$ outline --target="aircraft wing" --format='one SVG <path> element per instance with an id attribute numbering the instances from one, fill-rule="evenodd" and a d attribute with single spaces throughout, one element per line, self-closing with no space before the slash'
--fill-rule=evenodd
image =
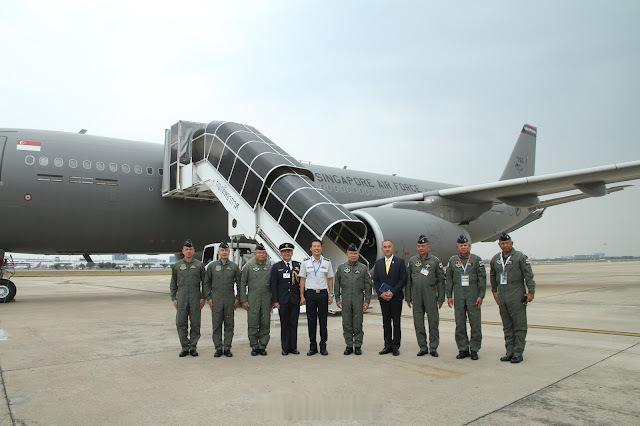
<path id="1" fill-rule="evenodd" d="M 438 190 L 436 195 L 464 203 L 503 202 L 510 205 L 526 207 L 539 204 L 538 196 L 568 191 L 577 189 L 589 196 L 605 196 L 607 192 L 606 184 L 637 179 L 640 179 L 640 161 L 601 166 L 590 168 L 550 174 L 518 178 L 483 184 L 450 188 Z"/>
<path id="2" fill-rule="evenodd" d="M 428 192 L 412 194 L 388 198 L 345 204 L 344 207 L 350 210 L 387 205 L 397 202 L 410 201 L 422 201 L 428 197 L 437 196 L 466 204 L 495 203 L 504 203 L 518 207 L 547 207 L 584 198 L 602 196 L 623 189 L 624 187 L 607 188 L 606 184 L 640 179 L 640 160 L 622 163 L 595 167 L 556 173 L 510 179 L 475 185 L 455 187 Z M 542 201 L 537 197 L 571 190 L 578 190 L 583 194 L 568 198 L 564 197 L 551 201 Z"/>

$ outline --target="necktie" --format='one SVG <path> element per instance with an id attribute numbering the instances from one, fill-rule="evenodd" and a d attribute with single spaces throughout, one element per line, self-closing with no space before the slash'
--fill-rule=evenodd
<path id="1" fill-rule="evenodd" d="M 286 265 L 288 270 L 291 271 L 291 266 L 289 262 L 287 262 Z"/>
<path id="2" fill-rule="evenodd" d="M 390 260 L 391 259 L 387 258 L 385 260 L 386 273 L 388 274 L 389 273 L 390 265 Z"/>

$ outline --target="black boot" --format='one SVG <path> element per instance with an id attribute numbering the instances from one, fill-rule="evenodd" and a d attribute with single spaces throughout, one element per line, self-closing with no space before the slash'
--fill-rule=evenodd
<path id="1" fill-rule="evenodd" d="M 456 357 L 456 359 L 462 359 L 466 358 L 470 356 L 470 354 L 468 350 L 463 350 L 465 351 L 459 351 L 459 353 Z"/>
<path id="2" fill-rule="evenodd" d="M 349 355 L 353 353 L 353 347 L 351 346 L 346 346 L 346 349 L 344 351 L 344 355 Z"/>
<path id="3" fill-rule="evenodd" d="M 355 347 L 354 351 L 355 355 L 362 355 L 362 352 L 361 347 Z"/>
<path id="4" fill-rule="evenodd" d="M 477 351 L 470 351 L 470 358 L 473 360 L 477 360 L 479 359 Z"/>
<path id="5" fill-rule="evenodd" d="M 217 349 L 214 354 L 213 356 L 216 358 L 218 358 L 222 356 L 223 354 L 223 350 L 221 349 Z"/>

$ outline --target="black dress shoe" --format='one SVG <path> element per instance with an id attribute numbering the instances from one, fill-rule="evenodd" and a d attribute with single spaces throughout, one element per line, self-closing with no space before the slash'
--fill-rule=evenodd
<path id="1" fill-rule="evenodd" d="M 478 354 L 476 351 L 470 351 L 470 356 L 471 360 L 477 360 L 479 359 Z"/>
<path id="2" fill-rule="evenodd" d="M 316 354 L 317 353 L 318 353 L 317 349 L 311 349 L 307 352 L 307 356 L 312 356 Z"/>
<path id="3" fill-rule="evenodd" d="M 328 351 L 325 349 L 321 349 L 320 352 L 320 354 L 324 356 L 328 355 Z"/>
<path id="4" fill-rule="evenodd" d="M 179 353 L 179 357 L 187 357 L 185 356 L 189 355 L 189 350 L 183 350 Z"/>
<path id="5" fill-rule="evenodd" d="M 251 356 L 257 356 L 259 354 L 259 350 L 257 349 L 252 349 L 251 352 Z"/>
<path id="6" fill-rule="evenodd" d="M 500 358 L 500 361 L 505 362 L 511 361 L 511 360 L 513 357 L 513 355 L 511 354 L 506 354 Z"/>
<path id="7" fill-rule="evenodd" d="M 462 359 L 466 358 L 470 356 L 469 351 L 459 351 L 459 353 L 456 357 L 456 359 Z"/>
<path id="8" fill-rule="evenodd" d="M 233 356 L 232 352 L 228 349 L 226 350 L 224 350 L 224 355 L 227 357 L 231 357 Z"/>
<path id="9" fill-rule="evenodd" d="M 431 356 L 434 357 L 438 357 L 439 355 L 437 351 L 438 350 L 432 349 L 430 352 Z"/>
<path id="10" fill-rule="evenodd" d="M 353 347 L 351 346 L 347 346 L 344 351 L 344 355 L 349 355 L 353 353 Z"/>
<path id="11" fill-rule="evenodd" d="M 417 354 L 417 356 L 423 356 L 429 354 L 429 351 L 427 350 L 423 350 L 421 349 Z"/>
<path id="12" fill-rule="evenodd" d="M 214 354 L 213 356 L 216 358 L 218 358 L 222 356 L 223 355 L 223 351 L 221 349 L 217 349 Z"/>
<path id="13" fill-rule="evenodd" d="M 294 349 L 293 350 L 289 350 L 288 353 L 296 355 L 298 355 L 301 353 L 298 350 Z"/>
<path id="14" fill-rule="evenodd" d="M 289 352 L 284 350 L 281 351 L 282 356 L 287 356 Z"/>
<path id="15" fill-rule="evenodd" d="M 260 355 L 265 356 L 267 355 L 267 353 L 265 349 L 260 349 L 259 352 Z"/>
<path id="16" fill-rule="evenodd" d="M 194 357 L 198 357 L 199 355 L 196 349 L 194 348 L 192 348 L 189 353 L 190 353 L 190 355 Z"/>
<path id="17" fill-rule="evenodd" d="M 392 349 L 387 347 L 383 348 L 379 353 L 379 355 L 383 355 L 388 354 L 392 352 Z"/>
<path id="18" fill-rule="evenodd" d="M 519 363 L 523 361 L 523 357 L 521 356 L 513 356 L 510 361 L 512 363 Z"/>
<path id="19" fill-rule="evenodd" d="M 400 354 L 399 350 L 394 348 L 393 350 L 392 348 L 392 352 L 393 356 L 399 356 Z"/>
<path id="20" fill-rule="evenodd" d="M 362 355 L 362 352 L 361 347 L 355 347 L 354 351 L 355 355 Z"/>

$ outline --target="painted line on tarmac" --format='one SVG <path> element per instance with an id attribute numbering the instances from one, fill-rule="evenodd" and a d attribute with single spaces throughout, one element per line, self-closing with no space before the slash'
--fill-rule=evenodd
<path id="1" fill-rule="evenodd" d="M 581 333 L 613 335 L 620 336 L 640 338 L 640 332 L 632 332 L 612 330 L 583 328 L 538 324 L 528 324 L 528 328 L 533 329 L 538 329 L 558 331 L 575 332 Z M 502 326 L 502 323 L 498 321 L 482 321 L 481 323 L 485 325 Z M 447 318 L 440 318 L 440 321 L 455 322 L 455 319 Z M 381 313 L 375 312 L 369 312 L 366 314 L 371 314 L 381 316 Z M 411 316 L 403 315 L 406 318 L 412 318 Z"/>
<path id="2" fill-rule="evenodd" d="M 463 424 L 466 426 L 492 414 L 502 410 L 519 402 L 539 392 L 549 388 L 553 386 L 590 368 L 605 361 L 639 345 L 640 343 L 635 343 L 612 354 L 604 358 L 582 368 L 564 377 L 557 380 L 550 384 L 545 386 L 503 406 L 482 415 Z"/>

